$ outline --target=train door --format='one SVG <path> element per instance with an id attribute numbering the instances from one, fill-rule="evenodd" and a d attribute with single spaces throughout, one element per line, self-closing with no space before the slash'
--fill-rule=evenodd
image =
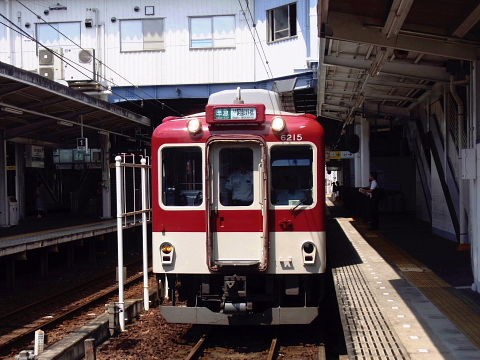
<path id="1" fill-rule="evenodd" d="M 209 187 L 211 192 L 207 212 L 209 229 L 208 233 L 210 246 L 209 259 L 210 268 L 216 269 L 227 266 L 252 266 L 265 270 L 268 250 L 267 241 L 266 200 L 265 153 L 265 145 L 259 141 L 228 141 L 222 140 L 211 142 L 208 147 Z"/>

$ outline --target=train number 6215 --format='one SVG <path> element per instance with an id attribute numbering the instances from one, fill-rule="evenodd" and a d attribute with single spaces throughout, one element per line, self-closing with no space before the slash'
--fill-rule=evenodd
<path id="1" fill-rule="evenodd" d="M 301 134 L 282 134 L 280 138 L 282 142 L 283 141 L 302 141 L 303 139 L 303 135 Z"/>

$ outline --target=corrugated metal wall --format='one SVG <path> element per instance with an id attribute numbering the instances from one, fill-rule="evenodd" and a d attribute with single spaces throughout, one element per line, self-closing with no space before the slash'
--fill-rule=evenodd
<path id="1" fill-rule="evenodd" d="M 119 86 L 144 85 L 249 82 L 293 74 L 297 71 L 307 70 L 306 58 L 309 51 L 311 32 L 316 33 L 316 28 L 310 26 L 311 12 L 315 10 L 317 0 L 302 0 L 297 2 L 297 36 L 272 43 L 267 43 L 266 13 L 268 9 L 291 3 L 287 0 L 254 1 L 248 0 L 184 0 L 155 2 L 147 1 L 112 0 L 96 1 L 61 0 L 60 4 L 66 6 L 66 10 L 49 9 L 48 16 L 44 13 L 50 6 L 54 6 L 58 1 L 51 2 L 26 0 L 21 1 L 26 7 L 15 1 L 0 1 L 0 9 L 6 6 L 11 7 L 10 15 L 21 29 L 35 37 L 35 24 L 44 22 L 35 15 L 40 15 L 44 20 L 52 23 L 77 21 L 81 22 L 81 47 L 96 49 L 96 56 L 114 70 L 98 68 L 102 76 Z M 190 49 L 189 16 L 216 16 L 218 15 L 235 15 L 235 48 L 199 49 Z M 160 51 L 120 52 L 120 20 L 143 18 L 163 18 L 165 49 Z M 9 48 L 2 45 L 0 55 L 5 61 L 28 70 L 38 69 L 37 44 L 14 31 L 10 31 L 14 45 L 15 53 L 11 61 L 3 49 Z M 83 25 L 89 8 L 97 9 L 99 26 L 88 28 Z M 0 45 L 5 44 L 7 30 L 0 23 Z M 154 15 L 145 15 L 145 6 L 154 6 Z M 318 57 L 318 49 L 312 52 Z"/>

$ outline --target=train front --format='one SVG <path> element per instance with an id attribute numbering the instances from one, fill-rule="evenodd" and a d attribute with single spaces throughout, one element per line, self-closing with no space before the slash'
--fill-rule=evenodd
<path id="1" fill-rule="evenodd" d="M 182 118 L 168 118 L 154 131 L 152 143 L 153 270 L 159 276 L 160 296 L 170 299 L 161 305 L 161 313 L 168 322 L 226 325 L 231 324 L 304 324 L 312 322 L 318 316 L 326 267 L 325 247 L 324 130 L 313 115 L 288 113 L 281 110 L 278 94 L 264 90 L 222 91 L 211 96 L 205 113 Z"/>

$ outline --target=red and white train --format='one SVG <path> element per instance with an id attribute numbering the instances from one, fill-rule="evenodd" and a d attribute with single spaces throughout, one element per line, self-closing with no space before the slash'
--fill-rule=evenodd
<path id="1" fill-rule="evenodd" d="M 152 142 L 153 271 L 158 275 L 161 293 L 167 291 L 173 303 L 161 305 L 161 312 L 168 322 L 228 325 L 233 324 L 304 324 L 312 322 L 318 315 L 326 268 L 326 240 L 324 176 L 324 131 L 314 115 L 282 112 L 278 93 L 256 89 L 246 90 L 238 89 L 211 94 L 204 113 L 179 118 L 168 117 L 154 130 Z"/>

